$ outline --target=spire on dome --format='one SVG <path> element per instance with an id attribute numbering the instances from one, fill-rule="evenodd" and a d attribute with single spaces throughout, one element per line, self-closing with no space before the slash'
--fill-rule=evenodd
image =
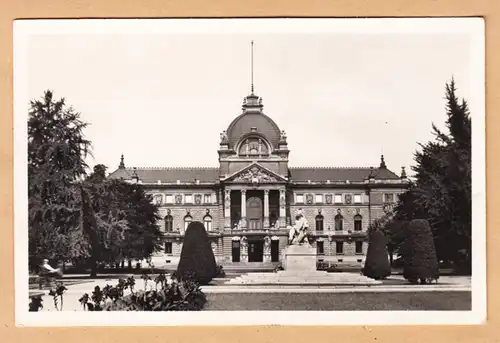
<path id="1" fill-rule="evenodd" d="M 251 94 L 244 98 L 243 104 L 242 109 L 243 107 L 243 113 L 247 113 L 251 112 L 256 113 L 262 113 L 263 106 L 262 103 L 262 98 L 254 94 L 254 63 L 253 52 L 254 42 L 252 39 L 251 44 Z"/>
<path id="2" fill-rule="evenodd" d="M 124 155 L 122 153 L 120 162 L 119 167 L 119 169 L 125 169 L 124 159 Z"/>
<path id="3" fill-rule="evenodd" d="M 254 92 L 254 73 L 253 64 L 254 66 L 253 57 L 253 51 L 254 43 L 252 39 L 251 44 L 251 93 L 253 96 Z"/>

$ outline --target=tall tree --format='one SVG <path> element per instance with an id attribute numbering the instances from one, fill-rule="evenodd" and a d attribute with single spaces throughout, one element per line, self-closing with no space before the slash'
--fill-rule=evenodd
<path id="1" fill-rule="evenodd" d="M 144 258 L 161 248 L 162 234 L 157 225 L 158 218 L 158 207 L 145 192 L 141 185 L 132 185 L 120 180 L 106 180 L 106 167 L 102 165 L 94 166 L 94 172 L 87 177 L 85 159 L 90 152 L 91 144 L 83 135 L 83 131 L 87 124 L 80 119 L 80 114 L 65 105 L 64 99 L 54 100 L 52 92 L 47 91 L 42 99 L 30 102 L 28 130 L 29 240 L 29 258 L 31 267 L 37 266 L 41 259 L 47 258 L 57 261 L 71 260 L 91 265 L 91 274 L 96 274 L 97 262 L 117 261 L 121 258 Z"/>
<path id="2" fill-rule="evenodd" d="M 90 154 L 91 144 L 83 135 L 83 131 L 87 124 L 80 119 L 80 114 L 65 105 L 65 99 L 54 100 L 52 91 L 46 91 L 40 100 L 34 100 L 30 102 L 28 122 L 28 196 L 29 218 L 28 222 L 29 238 L 29 256 L 31 265 L 38 263 L 40 259 L 46 258 L 60 260 L 66 259 L 70 253 L 76 235 L 74 230 L 79 224 L 79 196 L 74 187 L 75 182 L 85 176 L 87 166 L 85 162 L 85 157 Z"/>
<path id="3" fill-rule="evenodd" d="M 105 175 L 106 166 L 102 165 L 96 165 L 92 174 L 84 182 L 92 205 L 90 210 L 97 221 L 95 226 L 88 226 L 95 229 L 99 238 L 97 241 L 89 239 L 89 251 L 94 256 L 89 256 L 88 261 L 92 268 L 92 273 L 95 273 L 96 261 L 107 262 L 117 262 L 124 259 L 139 259 L 146 258 L 162 248 L 162 239 L 163 235 L 157 224 L 159 219 L 158 210 L 158 205 L 154 204 L 151 196 L 146 193 L 140 184 L 131 184 L 121 180 L 106 180 Z M 93 236 L 89 234 L 89 238 Z"/>
<path id="4" fill-rule="evenodd" d="M 401 198 L 396 210 L 396 219 L 401 220 L 426 219 L 432 227 L 438 259 L 453 262 L 459 269 L 470 271 L 471 229 L 471 122 L 468 106 L 465 100 L 460 101 L 456 95 L 456 87 L 453 79 L 446 87 L 446 127 L 448 132 L 443 132 L 434 125 L 432 127 L 436 139 L 425 144 L 420 144 L 420 151 L 415 152 L 415 159 L 416 165 L 412 168 L 415 173 L 415 179 L 409 190 Z"/>

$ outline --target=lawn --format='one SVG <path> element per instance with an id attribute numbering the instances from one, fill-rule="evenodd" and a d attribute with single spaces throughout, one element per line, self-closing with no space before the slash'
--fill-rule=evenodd
<path id="1" fill-rule="evenodd" d="M 405 310 L 471 310 L 471 291 L 431 291 L 429 292 L 381 292 L 367 293 L 363 292 L 357 293 L 215 293 L 207 294 L 208 300 L 205 310 L 321 310 L 333 311 L 368 310 L 372 311 Z"/>

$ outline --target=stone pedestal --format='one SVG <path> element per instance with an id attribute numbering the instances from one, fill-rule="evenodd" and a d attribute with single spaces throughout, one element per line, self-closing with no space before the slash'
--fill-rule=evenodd
<path id="1" fill-rule="evenodd" d="M 285 248 L 283 254 L 283 268 L 287 271 L 293 271 L 298 273 L 303 272 L 308 272 L 316 270 L 316 249 L 308 244 L 303 244 L 301 245 L 290 245 Z"/>
<path id="2" fill-rule="evenodd" d="M 372 285 L 381 284 L 381 281 L 371 279 L 358 273 L 329 273 L 325 271 L 316 271 L 316 249 L 307 244 L 301 245 L 291 245 L 286 247 L 282 252 L 282 263 L 284 270 L 273 273 L 252 273 L 244 274 L 228 281 L 224 284 L 231 285 L 269 285 L 312 286 L 352 285 Z"/>

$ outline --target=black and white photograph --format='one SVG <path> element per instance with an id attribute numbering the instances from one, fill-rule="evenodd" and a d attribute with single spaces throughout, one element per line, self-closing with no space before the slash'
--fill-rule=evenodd
<path id="1" fill-rule="evenodd" d="M 17 20 L 14 25 L 14 146 L 16 325 L 23 326 L 235 325 L 334 325 L 479 324 L 486 320 L 485 119 L 484 21 L 478 18 L 250 19 L 155 19 Z"/>

